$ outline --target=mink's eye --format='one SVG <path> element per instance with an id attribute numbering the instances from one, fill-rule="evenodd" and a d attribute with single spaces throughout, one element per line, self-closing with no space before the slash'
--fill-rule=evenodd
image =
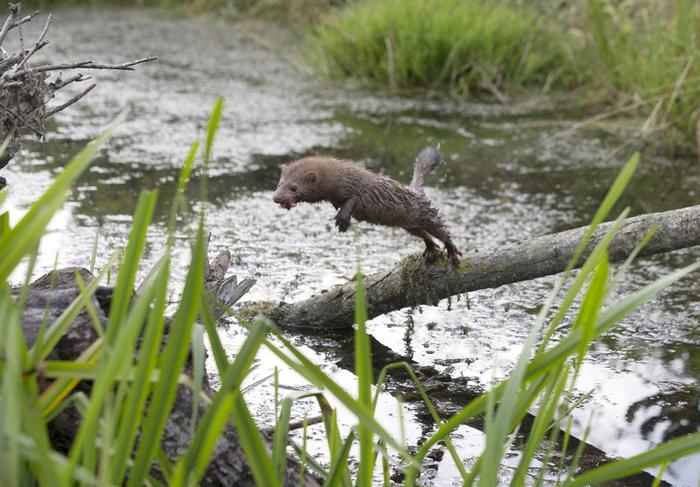
<path id="1" fill-rule="evenodd" d="M 297 185 L 294 185 L 294 184 L 290 186 L 290 191 L 292 192 L 296 192 L 297 190 Z"/>

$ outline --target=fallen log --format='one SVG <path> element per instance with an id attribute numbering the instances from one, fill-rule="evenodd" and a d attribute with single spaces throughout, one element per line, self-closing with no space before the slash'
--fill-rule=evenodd
<path id="1" fill-rule="evenodd" d="M 419 255 L 408 256 L 392 270 L 372 274 L 363 279 L 369 318 L 407 307 L 437 304 L 441 299 L 475 290 L 491 288 L 563 272 L 588 228 L 588 226 L 534 238 L 513 244 L 489 248 L 476 249 L 465 254 L 458 268 L 446 263 L 426 266 Z M 351 330 L 354 323 L 355 283 L 349 282 L 298 303 L 272 302 L 249 303 L 241 309 L 244 315 L 264 314 L 276 322 L 280 327 L 315 332 Z M 700 245 L 700 205 L 671 211 L 641 215 L 625 221 L 609 248 L 610 262 L 625 260 L 652 227 L 656 229 L 654 235 L 641 252 L 641 256 L 650 255 Z M 599 226 L 578 265 L 582 264 L 584 259 L 612 224 L 607 223 Z"/>
<path id="2" fill-rule="evenodd" d="M 89 282 L 94 278 L 88 270 L 79 268 L 68 268 L 51 272 L 30 284 L 22 311 L 21 322 L 27 344 L 31 347 L 44 323 L 56 318 L 80 295 L 76 274 L 85 282 Z M 217 487 L 236 485 L 252 487 L 256 485 L 238 436 L 232 424 L 228 423 L 219 439 L 207 469 L 198 485 Z M 177 390 L 175 401 L 169 415 L 160 443 L 164 453 L 173 463 L 188 447 L 192 441 L 190 424 L 194 405 L 191 387 L 180 385 Z M 206 265 L 206 288 L 210 295 L 225 306 L 232 306 L 255 282 L 247 279 L 238 283 L 235 276 L 224 278 L 230 263 L 230 254 L 227 250 Z M 98 337 L 89 314 L 85 309 L 76 318 L 49 356 L 50 360 L 76 360 Z M 68 407 L 54 418 L 48 425 L 49 436 L 54 449 L 63 453 L 69 452 L 82 420 L 80 413 L 73 407 Z M 107 325 L 113 289 L 101 286 L 92 298 L 92 305 L 103 326 Z M 295 459 L 289 458 L 285 475 L 285 485 L 298 485 L 300 481 L 300 465 Z M 208 374 L 204 372 L 202 378 L 202 390 L 211 397 L 216 393 L 209 383 Z M 76 390 L 89 395 L 92 386 L 87 380 L 77 386 Z M 318 486 L 318 481 L 307 472 L 303 475 L 305 485 Z M 199 401 L 196 418 L 199 422 L 206 410 L 206 405 Z M 189 359 L 184 370 L 189 376 L 193 374 L 193 362 Z M 42 388 L 49 385 L 46 379 L 42 379 Z M 154 468 L 153 475 L 159 478 L 159 472 Z M 167 339 L 167 333 L 163 340 L 163 347 Z"/>

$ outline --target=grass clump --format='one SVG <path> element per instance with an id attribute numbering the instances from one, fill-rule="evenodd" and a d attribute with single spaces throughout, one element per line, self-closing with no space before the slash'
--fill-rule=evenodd
<path id="1" fill-rule="evenodd" d="M 503 2 L 485 2 L 478 0 L 382 0 L 354 3 L 330 16 L 312 32 L 311 43 L 315 64 L 324 76 L 334 79 L 352 77 L 396 87 L 430 86 L 448 87 L 461 93 L 487 91 L 497 95 L 508 89 L 523 87 L 547 88 L 551 86 L 571 86 L 577 79 L 570 47 L 571 39 L 562 32 L 551 29 L 546 19 L 534 8 L 527 6 L 513 6 Z"/>
<path id="2" fill-rule="evenodd" d="M 614 3 L 608 0 L 588 0 L 585 26 L 592 49 L 579 60 L 599 75 L 595 79 L 609 89 L 613 95 L 631 108 L 648 117 L 642 131 L 647 132 L 670 126 L 677 126 L 689 135 L 693 135 L 697 124 L 697 110 L 700 104 L 700 4 L 692 0 L 682 0 L 655 2 L 644 0 Z"/>

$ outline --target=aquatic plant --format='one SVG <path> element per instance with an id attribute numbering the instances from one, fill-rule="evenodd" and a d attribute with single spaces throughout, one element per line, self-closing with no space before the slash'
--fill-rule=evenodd
<path id="1" fill-rule="evenodd" d="M 577 404 L 570 395 L 580 365 L 591 343 L 661 290 L 699 267 L 695 264 L 658 280 L 615 303 L 608 303 L 614 285 L 630 263 L 629 259 L 614 275 L 608 265 L 607 250 L 626 211 L 596 245 L 575 277 L 570 274 L 597 226 L 607 217 L 636 169 L 636 156 L 624 167 L 601 206 L 569 266 L 542 307 L 515 367 L 507 378 L 451 417 L 441 419 L 415 374 L 405 362 L 386 366 L 373 385 L 370 342 L 365 327 L 367 305 L 359 278 L 356 291 L 355 371 L 357 378 L 357 395 L 350 393 L 286 339 L 282 331 L 264 317 L 239 321 L 248 331 L 247 339 L 231 362 L 220 341 L 203 282 L 205 259 L 204 214 L 200 212 L 188 274 L 171 323 L 165 316 L 176 215 L 199 148 L 193 144 L 183 167 L 172 204 L 165 253 L 140 285 L 138 296 L 131 296 L 158 192 L 144 192 L 138 202 L 127 246 L 121 256 L 106 327 L 96 320 L 92 297 L 112 262 L 91 282 L 82 284 L 80 294 L 58 319 L 47 315 L 35 342 L 28 348 L 20 320 L 38 245 L 51 218 L 64 201 L 72 183 L 81 175 L 115 126 L 78 154 L 17 224 L 11 227 L 6 213 L 0 215 L 0 365 L 0 477 L 3 485 L 196 485 L 208 467 L 225 425 L 233 423 L 256 483 L 267 486 L 283 485 L 290 447 L 297 452 L 301 468 L 322 478 L 326 485 L 372 485 L 376 462 L 381 461 L 385 486 L 389 484 L 389 465 L 404 471 L 406 486 L 417 484 L 427 452 L 440 441 L 445 444 L 465 484 L 496 485 L 504 453 L 526 412 L 537 404 L 538 411 L 511 484 L 522 485 L 536 450 L 550 458 L 570 434 L 570 412 Z M 281 402 L 269 450 L 243 399 L 240 386 L 260 348 L 266 348 L 316 389 L 286 396 Z M 436 423 L 436 429 L 414 453 L 380 424 L 376 399 L 391 368 L 405 368 Z M 642 454 L 582 473 L 577 472 L 578 452 L 561 470 L 561 482 L 571 486 L 605 482 L 700 451 L 700 433 L 685 435 Z M 176 388 L 191 388 L 191 396 L 208 404 L 192 431 L 190 444 L 173 460 L 164 455 L 160 447 Z M 313 396 L 321 409 L 328 449 L 329 466 L 320 465 L 306 450 L 289 439 L 291 411 L 297 400 Z M 77 360 L 60 361 L 50 355 L 81 309 L 92 317 L 99 338 Z M 450 434 L 471 418 L 486 414 L 486 450 L 468 469 L 451 443 Z M 67 407 L 74 407 L 82 420 L 68 452 L 57 452 L 49 441 L 48 423 Z M 207 331 L 222 387 L 209 397 L 186 364 L 190 350 L 195 369 L 203 366 L 203 342 L 196 321 Z M 336 412 L 328 400 L 332 395 L 356 420 L 356 427 L 345 436 L 341 435 Z M 221 101 L 217 102 L 204 143 L 204 176 L 221 111 Z M 14 291 L 5 283 L 13 270 L 25 259 L 30 260 L 24 286 Z M 567 315 L 575 317 L 567 333 L 556 342 L 550 339 Z M 352 445 L 359 444 L 358 468 L 351 472 L 347 461 Z M 76 388 L 83 380 L 92 384 L 89 396 Z M 535 481 L 541 485 L 546 468 L 538 469 Z M 206 196 L 205 177 L 199 191 Z M 167 332 L 167 342 L 161 350 L 162 336 Z"/>

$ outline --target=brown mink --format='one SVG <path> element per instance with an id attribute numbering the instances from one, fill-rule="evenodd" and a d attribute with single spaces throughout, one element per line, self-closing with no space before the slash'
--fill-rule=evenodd
<path id="1" fill-rule="evenodd" d="M 426 263 L 434 263 L 441 252 L 433 237 L 443 242 L 449 258 L 453 263 L 458 263 L 461 253 L 454 244 L 448 231 L 437 210 L 425 195 L 422 188 L 425 176 L 440 162 L 440 151 L 436 148 L 429 147 L 422 150 L 416 158 L 412 182 L 408 187 L 388 177 L 382 176 L 346 161 L 323 156 L 306 157 L 283 166 L 279 183 L 273 198 L 274 202 L 289 210 L 299 202 L 314 202 L 329 201 L 338 211 L 334 221 L 340 232 L 348 230 L 351 218 L 376 224 L 403 228 L 411 234 L 424 240 L 426 247 L 424 254 Z"/>

